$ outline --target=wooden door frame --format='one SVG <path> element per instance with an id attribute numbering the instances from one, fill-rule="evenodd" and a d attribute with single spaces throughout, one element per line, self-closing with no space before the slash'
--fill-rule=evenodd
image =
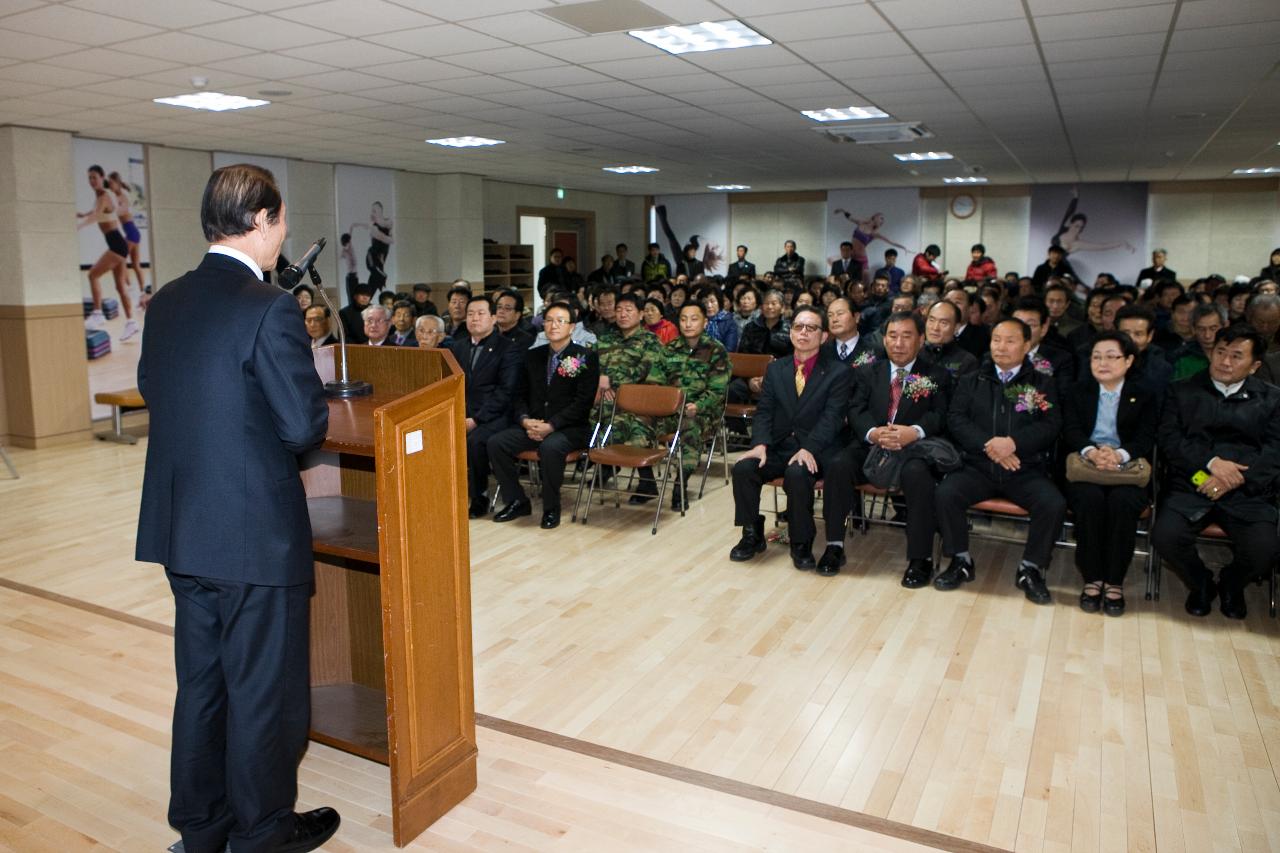
<path id="1" fill-rule="evenodd" d="M 596 253 L 596 215 L 595 211 L 556 208 L 517 206 L 515 213 L 516 234 L 519 235 L 519 224 L 521 216 L 534 216 L 549 219 L 561 218 L 566 219 L 582 219 L 586 225 L 585 244 L 589 252 L 587 256 L 593 260 L 585 269 L 594 269 L 598 263 L 598 257 Z M 579 272 L 585 277 L 583 258 L 579 257 Z"/>

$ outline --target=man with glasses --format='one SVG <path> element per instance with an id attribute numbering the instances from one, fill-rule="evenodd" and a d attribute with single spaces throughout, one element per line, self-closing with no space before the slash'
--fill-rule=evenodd
<path id="1" fill-rule="evenodd" d="M 1222 329 L 1228 325 L 1227 309 L 1219 303 L 1201 303 L 1193 308 L 1192 323 L 1194 339 L 1185 343 L 1173 356 L 1174 366 L 1173 381 L 1178 381 L 1201 373 L 1208 369 L 1217 334 Z"/>
<path id="2" fill-rule="evenodd" d="M 766 371 L 757 410 L 752 423 L 752 446 L 734 466 L 732 479 L 735 508 L 735 524 L 743 528 L 742 538 L 729 554 L 732 561 L 747 561 L 765 550 L 764 517 L 758 513 L 763 484 L 782 475 L 788 504 L 793 566 L 800 570 L 816 568 L 812 547 L 816 532 L 813 515 L 815 482 L 822 475 L 819 461 L 839 440 L 850 393 L 851 370 L 820 350 L 826 321 L 821 311 L 810 305 L 800 305 L 794 313 L 790 329 L 793 355 L 773 361 Z M 843 518 L 839 521 L 840 530 L 827 529 L 828 539 L 837 534 L 843 542 Z"/>
<path id="3" fill-rule="evenodd" d="M 536 336 L 532 326 L 523 315 L 524 307 L 524 299 L 518 290 L 507 288 L 497 292 L 495 304 L 496 326 L 501 335 L 514 343 L 522 350 L 527 350 L 532 344 Z"/>

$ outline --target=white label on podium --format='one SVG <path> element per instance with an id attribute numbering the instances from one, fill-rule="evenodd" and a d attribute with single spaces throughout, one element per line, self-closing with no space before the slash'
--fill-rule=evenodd
<path id="1" fill-rule="evenodd" d="M 421 430 L 416 430 L 405 435 L 405 453 L 409 455 L 419 452 L 423 449 L 423 439 Z"/>

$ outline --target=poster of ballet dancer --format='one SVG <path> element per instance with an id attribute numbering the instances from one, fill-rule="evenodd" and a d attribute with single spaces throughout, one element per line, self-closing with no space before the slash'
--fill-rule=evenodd
<path id="1" fill-rule="evenodd" d="M 716 194 L 670 195 L 655 197 L 655 215 L 657 234 L 651 238 L 662 246 L 663 254 L 669 258 L 675 267 L 673 276 L 684 271 L 692 280 L 699 274 L 708 276 L 725 274 L 734 256 L 732 251 L 726 251 L 729 235 L 729 212 L 727 195 L 721 193 Z"/>
<path id="2" fill-rule="evenodd" d="M 235 164 L 246 163 L 266 169 L 272 173 L 283 198 L 287 201 L 289 197 L 288 188 L 287 160 L 283 158 L 230 152 L 214 151 L 213 156 L 213 169 Z M 294 260 L 294 235 L 292 231 L 286 238 L 281 250 L 282 255 L 289 260 Z M 303 242 L 300 249 L 304 251 L 309 242 Z M 304 235 L 299 240 L 306 240 Z"/>
<path id="3" fill-rule="evenodd" d="M 353 289 L 358 282 L 371 285 L 376 293 L 385 288 L 393 289 L 397 283 L 394 220 L 395 215 L 394 174 L 391 170 L 338 164 L 334 171 L 338 235 L 334 248 L 338 254 L 338 268 L 345 285 L 339 288 L 343 305 L 351 300 Z"/>
<path id="4" fill-rule="evenodd" d="M 885 250 L 894 249 L 897 253 L 896 266 L 909 271 L 912 258 L 920 251 L 921 213 L 919 191 L 914 188 L 890 189 L 841 189 L 829 191 L 827 195 L 826 262 L 820 271 L 824 275 L 856 265 L 860 270 L 864 282 L 869 282 L 873 273 L 885 265 Z M 840 247 L 845 241 L 851 244 L 851 260 L 847 265 Z M 815 263 L 813 273 L 819 272 Z"/>
<path id="5" fill-rule="evenodd" d="M 75 214 L 78 237 L 90 394 L 134 386 L 148 287 L 155 285 L 151 278 L 151 257 L 144 147 L 140 144 L 74 138 L 71 163 L 76 191 Z M 110 408 L 92 403 L 92 417 L 108 417 Z"/>
<path id="6" fill-rule="evenodd" d="M 1072 184 L 1032 186 L 1031 199 L 1027 269 L 1033 269 L 1045 261 L 1049 245 L 1062 248 L 1080 283 L 1091 288 L 1100 273 L 1112 273 L 1123 283 L 1132 284 L 1133 271 L 1142 266 L 1143 256 L 1138 250 L 1145 242 L 1148 190 L 1145 183 Z"/>

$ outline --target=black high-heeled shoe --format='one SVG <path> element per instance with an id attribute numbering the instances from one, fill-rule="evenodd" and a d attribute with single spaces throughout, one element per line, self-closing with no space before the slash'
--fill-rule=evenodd
<path id="1" fill-rule="evenodd" d="M 1119 585 L 1105 585 L 1104 590 L 1104 595 L 1102 603 L 1102 609 L 1105 615 L 1112 616 L 1119 616 L 1123 614 L 1125 610 L 1125 601 L 1123 593 L 1123 587 Z"/>
<path id="2" fill-rule="evenodd" d="M 1102 584 L 1092 582 L 1085 585 L 1080 595 L 1079 602 L 1080 608 L 1087 613 L 1097 613 L 1101 608 L 1103 603 Z M 1098 589 L 1097 593 L 1089 593 L 1090 587 Z"/>

